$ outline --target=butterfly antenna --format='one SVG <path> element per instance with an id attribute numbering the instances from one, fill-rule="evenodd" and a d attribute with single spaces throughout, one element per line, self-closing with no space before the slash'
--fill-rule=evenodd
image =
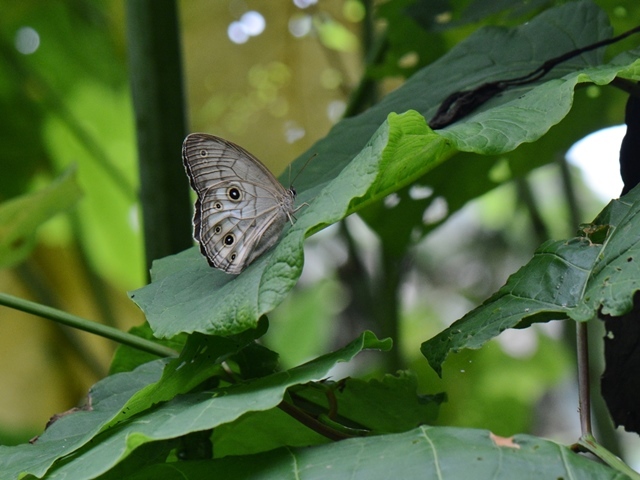
<path id="1" fill-rule="evenodd" d="M 314 153 L 305 163 L 302 168 L 301 168 L 291 182 L 291 180 L 290 179 L 289 185 L 292 186 L 295 181 L 304 170 L 306 168 L 310 161 L 314 159 L 318 154 Z M 291 179 L 291 165 L 291 164 L 289 164 L 289 175 Z"/>

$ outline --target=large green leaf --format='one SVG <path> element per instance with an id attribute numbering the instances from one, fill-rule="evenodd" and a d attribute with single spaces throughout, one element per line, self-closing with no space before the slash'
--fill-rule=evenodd
<path id="1" fill-rule="evenodd" d="M 581 1 L 545 12 L 527 24 L 513 29 L 487 28 L 478 31 L 438 61 L 422 70 L 380 103 L 361 115 L 341 122 L 310 150 L 319 155 L 302 174 L 297 182 L 301 202 L 310 203 L 300 213 L 297 223 L 285 233 L 280 244 L 257 261 L 237 278 L 209 269 L 193 250 L 161 260 L 153 268 L 169 273 L 131 295 L 145 313 L 157 337 L 164 337 L 191 331 L 227 335 L 254 327 L 258 318 L 278 305 L 300 276 L 303 260 L 302 242 L 306 236 L 412 183 L 452 156 L 456 149 L 493 155 L 510 151 L 522 143 L 536 141 L 568 113 L 572 104 L 574 87 L 583 82 L 607 83 L 617 76 L 640 79 L 640 62 L 635 55 L 622 55 L 606 65 L 600 65 L 601 55 L 592 51 L 561 65 L 536 85 L 516 88 L 491 101 L 462 121 L 435 133 L 427 128 L 422 117 L 414 112 L 397 115 L 388 114 L 414 109 L 429 118 L 445 96 L 454 91 L 469 88 L 488 81 L 521 75 L 533 70 L 550 57 L 610 36 L 606 17 L 591 1 Z M 379 217 L 398 218 L 407 205 L 401 204 L 392 211 L 380 212 Z M 403 230 L 396 232 L 404 242 L 414 225 L 410 221 Z M 447 182 L 456 182 L 455 176 L 447 174 Z M 414 222 L 423 224 L 420 216 Z"/>
<path id="2" fill-rule="evenodd" d="M 164 369 L 161 378 L 157 381 L 146 386 L 136 393 L 120 408 L 121 413 L 110 422 L 103 426 L 103 430 L 119 423 L 141 412 L 150 408 L 155 404 L 169 400 L 180 394 L 189 392 L 208 379 L 220 373 L 222 362 L 226 361 L 230 356 L 237 353 L 266 332 L 267 326 L 266 321 L 259 324 L 258 329 L 246 331 L 234 336 L 225 337 L 215 336 L 192 335 L 188 337 L 186 344 L 178 357 L 171 360 Z"/>
<path id="3" fill-rule="evenodd" d="M 386 375 L 381 379 L 364 380 L 349 378 L 336 382 L 311 383 L 294 387 L 288 392 L 291 399 L 306 411 L 321 417 L 323 421 L 351 435 L 394 433 L 407 431 L 419 425 L 433 423 L 436 419 L 440 404 L 444 399 L 444 395 L 417 395 L 417 378 L 413 373 L 400 371 L 397 375 Z M 216 428 L 213 435 L 214 453 L 216 458 L 232 455 L 241 455 L 271 450 L 284 446 L 305 446 L 326 443 L 328 440 L 285 414 L 279 409 L 260 412 L 252 412 L 244 415 L 235 421 Z"/>
<path id="4" fill-rule="evenodd" d="M 23 451 L 24 446 L 0 450 L 0 471 L 18 471 L 30 464 L 34 470 L 24 470 L 36 475 L 47 470 L 55 460 L 80 448 L 101 432 L 120 423 L 160 402 L 169 400 L 181 393 L 186 393 L 214 374 L 226 358 L 235 353 L 266 330 L 266 324 L 259 330 L 244 332 L 239 336 L 226 338 L 212 336 L 204 338 L 196 335 L 190 337 L 180 356 L 170 361 L 154 361 L 140 366 L 133 371 L 110 376 L 93 386 L 87 400 L 88 410 L 65 416 L 58 420 L 42 434 L 34 445 Z M 36 463 L 26 460 L 35 453 L 38 458 Z M 61 436 L 68 440 L 60 445 Z"/>
<path id="5" fill-rule="evenodd" d="M 612 201 L 591 225 L 583 227 L 586 236 L 563 241 L 549 241 L 542 245 L 535 253 L 530 262 L 510 277 L 505 285 L 484 303 L 423 344 L 421 350 L 433 368 L 440 374 L 442 365 L 448 354 L 465 348 L 476 349 L 508 328 L 524 327 L 536 322 L 571 318 L 577 321 L 586 321 L 595 317 L 599 311 L 608 315 L 619 316 L 629 311 L 633 305 L 633 296 L 640 288 L 640 264 L 637 260 L 640 250 L 640 223 L 637 219 L 640 211 L 640 187 L 636 187 L 621 199 Z"/>
<path id="6" fill-rule="evenodd" d="M 300 194 L 301 200 L 307 200 L 309 205 L 300 211 L 295 225 L 289 228 L 277 247 L 259 259 L 240 275 L 233 277 L 211 269 L 202 258 L 195 267 L 194 249 L 154 263 L 154 280 L 156 264 L 161 272 L 158 279 L 150 285 L 132 293 L 132 298 L 145 312 L 155 334 L 161 337 L 195 331 L 212 334 L 228 335 L 252 328 L 259 317 L 273 309 L 294 285 L 301 272 L 303 260 L 302 242 L 310 233 L 339 220 L 362 205 L 382 197 L 395 189 L 397 180 L 407 182 L 422 175 L 436 162 L 452 151 L 447 141 L 430 131 L 422 117 L 414 111 L 399 115 L 391 114 L 361 153 L 335 178 L 331 179 L 333 172 L 329 170 L 317 177 L 317 186 Z"/>
<path id="7" fill-rule="evenodd" d="M 211 438 L 214 445 L 214 458 L 220 458 L 230 455 L 246 455 L 268 451 L 285 446 L 294 447 L 303 447 L 328 443 L 330 440 L 315 431 L 310 429 L 280 409 L 277 408 L 259 412 L 252 412 L 245 414 L 233 422 L 219 426 L 215 429 Z"/>
<path id="8" fill-rule="evenodd" d="M 606 466 L 591 460 L 553 442 L 525 435 L 518 435 L 510 439 L 495 438 L 486 430 L 423 426 L 405 433 L 351 439 L 331 444 L 304 449 L 281 449 L 251 456 L 227 457 L 220 460 L 172 463 L 153 466 L 131 474 L 132 479 L 160 478 L 180 480 L 210 478 L 301 480 L 326 478 L 375 480 L 392 478 L 409 479 L 413 478 L 495 480 L 584 479 L 624 479 L 628 477 Z"/>
<path id="9" fill-rule="evenodd" d="M 568 313 L 571 318 L 578 321 L 586 321 L 595 317 L 599 312 L 604 315 L 621 316 L 633 308 L 633 296 L 640 288 L 640 223 L 638 215 L 640 211 L 640 188 L 636 187 L 626 195 L 618 200 L 613 200 L 594 221 L 591 225 L 585 228 L 588 233 L 592 231 L 606 233 L 602 246 L 601 252 L 593 266 L 577 307 Z"/>
<path id="10" fill-rule="evenodd" d="M 386 375 L 381 379 L 366 380 L 351 378 L 339 383 L 330 395 L 323 389 L 313 385 L 295 390 L 295 395 L 330 408 L 329 399 L 335 402 L 337 409 L 337 414 L 346 418 L 375 433 L 396 433 L 409 430 L 419 425 L 432 423 L 437 419 L 439 406 L 445 399 L 444 394 L 417 396 L 417 377 L 414 373 L 401 371 L 394 375 Z"/>
<path id="11" fill-rule="evenodd" d="M 104 425 L 118 415 L 122 406 L 137 392 L 146 386 L 158 380 L 162 374 L 163 362 L 157 361 L 143 365 L 132 372 L 113 375 L 99 382 L 92 387 L 87 401 L 91 406 L 90 411 L 81 411 L 61 417 L 45 431 L 34 444 L 25 444 L 12 447 L 0 446 L 0 470 L 3 480 L 18 478 L 25 474 L 41 477 L 48 471 L 56 460 L 74 452 L 95 437 Z"/>
<path id="12" fill-rule="evenodd" d="M 283 400 L 286 390 L 291 386 L 324 379 L 338 362 L 349 361 L 364 349 L 390 349 L 391 340 L 378 340 L 371 332 L 367 332 L 341 349 L 289 370 L 233 386 L 177 396 L 170 401 L 130 418 L 127 411 L 130 400 L 161 379 L 163 362 L 146 364 L 131 372 L 113 375 L 96 384 L 91 390 L 92 410 L 77 412 L 63 417 L 49 427 L 33 445 L 22 445 L 15 447 L 0 447 L 0 471 L 3 479 L 14 479 L 28 473 L 39 477 L 47 473 L 49 479 L 71 479 L 92 478 L 107 471 L 140 446 L 148 442 L 179 437 L 195 432 L 210 429 L 235 420 L 247 412 L 268 410 L 274 408 Z M 171 377 L 175 377 L 177 369 L 171 369 L 167 384 L 172 385 Z M 119 416 L 125 419 L 114 427 Z M 101 433 L 108 424 L 112 426 Z M 57 459 L 60 463 L 52 467 Z"/>
<path id="13" fill-rule="evenodd" d="M 386 249 L 400 255 L 405 253 L 407 246 L 419 240 L 469 201 L 514 178 L 523 175 L 540 166 L 554 161 L 581 138 L 599 128 L 621 121 L 624 105 L 612 108 L 621 96 L 612 88 L 602 88 L 594 86 L 608 84 L 617 75 L 638 78 L 638 50 L 617 57 L 609 63 L 589 68 L 539 85 L 532 89 L 515 89 L 485 105 L 486 111 L 479 110 L 467 118 L 439 132 L 453 141 L 456 148 L 471 152 L 481 153 L 482 157 L 469 153 L 459 154 L 429 172 L 416 183 L 425 188 L 418 190 L 407 188 L 399 190 L 394 202 L 387 204 L 380 202 L 362 212 L 362 216 L 381 238 Z M 447 72 L 462 72 L 469 79 L 475 78 L 465 64 L 466 57 L 452 58 L 449 54 L 440 60 Z M 487 81 L 503 78 L 513 78 L 516 74 L 502 73 L 490 76 Z M 491 172 L 498 165 L 505 174 L 495 179 Z M 434 218 L 428 215 L 429 209 L 437 206 L 441 214 Z M 594 82 L 589 90 L 575 88 L 586 82 Z M 515 150 L 505 155 L 514 141 L 520 145 Z M 529 135 L 536 143 L 520 143 Z M 518 91 L 524 96 L 509 101 L 510 95 L 516 95 Z M 505 33 L 502 41 L 511 42 L 510 36 Z M 582 10 L 583 19 L 587 21 L 588 11 Z M 482 81 L 478 79 L 468 86 L 477 86 Z M 495 108 L 490 108 L 493 102 L 501 103 Z M 534 61 L 528 64 L 533 69 Z M 471 52 L 470 57 L 479 56 Z"/>

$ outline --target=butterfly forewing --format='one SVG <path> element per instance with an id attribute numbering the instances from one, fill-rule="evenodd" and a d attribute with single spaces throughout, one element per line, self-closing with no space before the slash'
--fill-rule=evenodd
<path id="1" fill-rule="evenodd" d="M 240 272 L 261 254 L 275 244 L 287 220 L 292 216 L 295 193 L 290 189 L 285 189 L 260 161 L 244 149 L 226 140 L 208 134 L 191 134 L 185 140 L 183 146 L 183 161 L 192 186 L 197 194 L 194 217 L 194 237 L 211 266 L 236 274 Z"/>

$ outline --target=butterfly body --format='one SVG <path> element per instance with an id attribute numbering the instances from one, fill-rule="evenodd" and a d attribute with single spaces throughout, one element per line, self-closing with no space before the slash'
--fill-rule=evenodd
<path id="1" fill-rule="evenodd" d="M 192 187 L 197 195 L 194 217 L 194 237 L 211 266 L 232 274 L 239 274 L 252 262 L 276 243 L 287 221 L 292 221 L 296 194 L 293 188 L 286 189 L 256 157 L 234 143 L 212 135 L 197 133 L 188 135 L 183 144 L 183 162 Z"/>

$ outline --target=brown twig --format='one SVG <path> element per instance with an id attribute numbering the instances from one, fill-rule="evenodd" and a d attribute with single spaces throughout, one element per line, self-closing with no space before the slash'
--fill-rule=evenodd
<path id="1" fill-rule="evenodd" d="M 336 430 L 321 422 L 297 407 L 286 402 L 282 401 L 277 407 L 304 425 L 331 440 L 336 441 L 351 438 L 351 436 L 342 432 Z"/>

